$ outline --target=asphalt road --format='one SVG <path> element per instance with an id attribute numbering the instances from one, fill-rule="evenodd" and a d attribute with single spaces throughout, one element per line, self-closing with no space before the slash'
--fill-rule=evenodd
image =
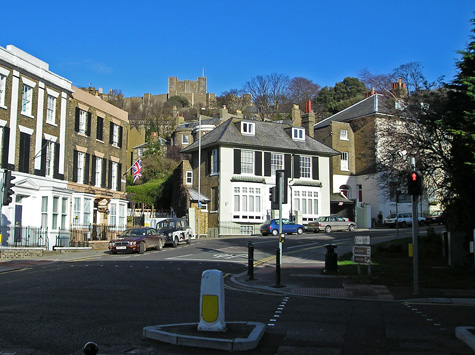
<path id="1" fill-rule="evenodd" d="M 0 274 L 0 353 L 31 354 L 81 354 L 82 346 L 89 341 L 97 342 L 101 354 L 217 354 L 221 352 L 207 349 L 179 347 L 142 338 L 142 330 L 145 326 L 181 323 L 198 322 L 201 274 L 204 270 L 218 269 L 229 275 L 246 271 L 248 238 L 197 239 L 192 244 L 139 254 L 127 254 L 111 255 L 105 251 L 67 255 L 54 263 L 37 266 Z M 415 346 L 424 353 L 469 354 L 474 352 L 453 335 L 455 326 L 471 325 L 475 316 L 475 307 L 464 306 L 420 305 L 390 302 L 343 300 L 280 295 L 269 292 L 242 290 L 232 287 L 226 287 L 226 321 L 254 321 L 269 324 L 258 348 L 249 354 L 386 354 L 412 352 Z M 314 234 L 287 237 L 283 252 L 294 253 L 299 257 L 323 258 L 324 244 L 329 242 L 340 243 L 339 248 L 344 249 L 352 237 L 342 232 L 330 235 Z M 276 238 L 255 236 L 252 240 L 259 258 L 272 256 L 276 247 Z"/>

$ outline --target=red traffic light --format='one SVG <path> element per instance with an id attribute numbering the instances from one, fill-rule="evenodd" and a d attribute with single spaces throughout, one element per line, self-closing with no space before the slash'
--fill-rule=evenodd
<path id="1" fill-rule="evenodd" d="M 408 174 L 407 184 L 408 190 L 408 194 L 411 195 L 421 195 L 422 193 L 423 186 L 422 181 L 422 176 L 419 172 L 415 171 L 413 171 Z"/>

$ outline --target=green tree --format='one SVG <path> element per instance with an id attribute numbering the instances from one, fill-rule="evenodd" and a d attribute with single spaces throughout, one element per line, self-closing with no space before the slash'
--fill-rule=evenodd
<path id="1" fill-rule="evenodd" d="M 453 232 L 459 234 L 461 239 L 460 246 L 464 251 L 465 262 L 469 262 L 468 245 L 475 227 L 475 220 L 473 216 L 475 209 L 475 89 L 475 19 L 471 19 L 472 29 L 471 41 L 468 45 L 466 50 L 458 52 L 462 57 L 456 64 L 458 72 L 449 89 L 447 99 L 447 114 L 441 117 L 440 124 L 449 131 L 452 136 L 449 166 L 451 173 L 448 182 L 451 193 L 447 195 L 446 200 L 448 216 L 452 222 L 449 227 Z"/>
<path id="2" fill-rule="evenodd" d="M 366 92 L 368 91 L 364 83 L 357 78 L 347 77 L 341 82 L 336 83 L 334 87 L 323 87 L 319 92 L 314 102 L 314 106 L 317 113 L 324 118 L 334 114 L 350 106 L 363 99 Z"/>

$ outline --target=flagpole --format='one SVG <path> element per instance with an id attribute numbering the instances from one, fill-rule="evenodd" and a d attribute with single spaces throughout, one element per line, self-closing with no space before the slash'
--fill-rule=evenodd
<path id="1" fill-rule="evenodd" d="M 132 168 L 135 163 L 133 164 L 128 168 L 126 172 L 123 173 L 123 176 L 125 176 Z M 136 162 L 142 159 L 138 158 Z"/>

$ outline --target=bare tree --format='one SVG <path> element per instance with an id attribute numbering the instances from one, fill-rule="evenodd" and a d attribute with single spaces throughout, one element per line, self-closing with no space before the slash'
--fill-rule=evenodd
<path id="1" fill-rule="evenodd" d="M 286 102 L 288 96 L 289 80 L 287 75 L 274 73 L 266 76 L 257 76 L 253 78 L 244 85 L 244 90 L 250 94 L 251 94 L 255 105 L 262 120 L 272 120 L 279 117 L 281 105 Z"/>
<path id="2" fill-rule="evenodd" d="M 440 125 L 440 115 L 444 110 L 446 91 L 441 86 L 437 87 L 435 83 L 427 83 L 421 71 L 421 66 L 416 63 L 409 63 L 394 70 L 392 74 L 373 75 L 366 69 L 360 76 L 367 86 L 374 88 L 379 93 L 384 95 L 386 108 L 389 115 L 378 120 L 378 136 L 379 154 L 377 164 L 382 184 L 387 186 L 387 182 L 395 182 L 398 186 L 403 185 L 408 169 L 408 157 L 415 157 L 418 169 L 423 173 L 426 190 L 429 199 L 442 201 L 447 193 L 447 178 L 450 168 L 448 162 L 450 158 L 451 134 Z M 404 72 L 411 82 L 409 86 L 402 80 L 397 81 Z"/>
<path id="3" fill-rule="evenodd" d="M 291 80 L 289 86 L 289 98 L 292 103 L 298 104 L 300 108 L 305 107 L 305 103 L 310 100 L 312 100 L 317 96 L 320 89 L 320 85 L 314 83 L 310 80 L 306 79 L 302 77 L 296 77 Z"/>

